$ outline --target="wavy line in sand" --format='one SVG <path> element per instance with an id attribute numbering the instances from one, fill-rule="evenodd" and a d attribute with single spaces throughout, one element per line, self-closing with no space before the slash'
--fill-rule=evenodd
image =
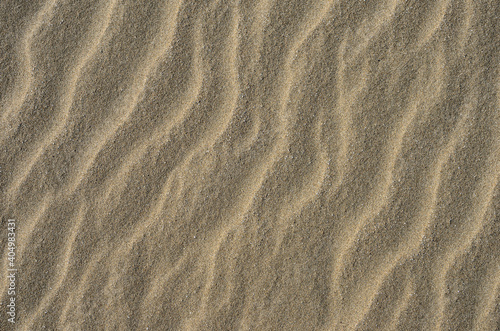
<path id="1" fill-rule="evenodd" d="M 161 192 L 158 199 L 152 209 L 148 217 L 148 221 L 143 223 L 132 231 L 130 231 L 131 237 L 124 243 L 123 247 L 127 246 L 130 247 L 141 238 L 147 230 L 148 227 L 157 221 L 167 199 L 177 175 L 185 171 L 193 159 L 196 154 L 206 149 L 210 149 L 227 128 L 231 119 L 237 98 L 237 94 L 238 87 L 232 87 L 235 89 L 228 98 L 231 111 L 230 114 L 225 116 L 224 123 L 221 131 L 213 130 L 211 137 L 205 137 L 197 148 L 193 148 L 192 150 L 183 160 L 178 166 L 174 168 L 162 186 Z M 234 73 L 232 82 L 237 82 L 236 77 L 237 77 Z M 235 57 L 229 57 L 231 59 L 230 63 L 234 62 Z"/>
<path id="2" fill-rule="evenodd" d="M 67 320 L 67 316 L 70 310 L 72 305 L 78 309 L 82 306 L 80 303 L 83 298 L 85 298 L 85 293 L 92 275 L 93 275 L 94 271 L 98 264 L 108 251 L 105 249 L 101 249 L 92 256 L 91 261 L 89 261 L 82 276 L 80 281 L 74 290 L 69 293 L 68 297 L 59 317 L 58 324 L 65 325 Z"/>
<path id="3" fill-rule="evenodd" d="M 430 193 L 427 197 L 426 201 L 422 203 L 422 208 L 420 213 L 422 221 L 417 224 L 415 229 L 408 235 L 408 239 L 404 241 L 395 257 L 385 261 L 373 273 L 378 276 L 374 278 L 374 283 L 371 287 L 371 291 L 365 291 L 364 299 L 367 303 L 366 307 L 357 318 L 358 321 L 355 328 L 360 324 L 367 315 L 373 305 L 378 294 L 378 290 L 394 269 L 420 250 L 426 234 L 431 228 L 433 223 L 433 218 L 438 201 L 438 195 L 441 182 L 441 177 L 443 169 L 446 165 L 456 148 L 459 142 L 467 135 L 466 124 L 469 118 L 470 112 L 466 112 L 459 120 L 450 136 L 449 141 L 440 153 L 431 172 L 433 175 L 429 187 Z"/>
<path id="4" fill-rule="evenodd" d="M 367 19 L 363 21 L 362 26 L 357 29 L 356 33 L 355 33 L 357 37 L 363 39 L 350 53 L 347 59 L 353 61 L 366 51 L 370 44 L 370 42 L 382 32 L 384 27 L 391 24 L 394 17 L 396 13 L 398 5 L 403 2 L 400 0 L 390 0 L 387 6 L 387 9 L 382 11 L 382 13 L 376 13 L 373 18 Z"/>
<path id="5" fill-rule="evenodd" d="M 3 108 L 1 120 L 2 125 L 9 123 L 13 120 L 12 116 L 17 116 L 28 95 L 30 89 L 34 82 L 33 73 L 34 67 L 32 62 L 31 45 L 34 37 L 44 23 L 50 20 L 54 13 L 54 8 L 57 4 L 59 0 L 53 0 L 51 1 L 46 1 L 45 3 L 35 16 L 32 22 L 27 28 L 21 43 L 19 51 L 19 55 L 22 71 L 20 74 L 20 81 L 13 90 L 13 94 L 8 103 L 3 105 Z M 0 145 L 4 145 L 6 137 L 2 136 L 0 140 Z"/>
<path id="6" fill-rule="evenodd" d="M 470 32 L 473 20 L 474 12 L 474 5 L 472 0 L 466 0 L 465 3 L 465 12 L 463 16 L 463 27 L 458 38 L 459 42 L 459 53 L 462 54 L 464 53 L 467 42 L 469 40 L 471 32 Z"/>
<path id="7" fill-rule="evenodd" d="M 353 128 L 353 119 L 352 108 L 358 98 L 367 87 L 369 68 L 366 60 L 363 66 L 359 82 L 356 86 L 351 89 L 346 88 L 345 76 L 346 66 L 348 61 L 345 57 L 346 55 L 347 43 L 350 35 L 347 29 L 339 46 L 338 64 L 339 68 L 337 69 L 336 78 L 338 89 L 338 98 L 336 104 L 336 108 L 343 111 L 339 115 L 340 128 L 339 139 L 341 143 L 337 158 L 337 178 L 332 189 L 334 195 L 340 188 L 345 176 L 349 169 L 349 148 L 356 137 L 357 133 Z"/>
<path id="8" fill-rule="evenodd" d="M 59 292 L 65 280 L 71 265 L 71 259 L 73 252 L 73 246 L 86 214 L 87 206 L 84 200 L 82 201 L 75 221 L 68 233 L 68 240 L 61 258 L 62 262 L 61 267 L 61 271 L 57 273 L 57 276 L 53 283 L 52 287 L 50 287 L 44 295 L 34 312 L 33 312 L 24 318 L 23 323 L 24 330 L 32 330 L 32 326 L 41 315 L 46 308 L 50 305 L 54 298 Z"/>
<path id="9" fill-rule="evenodd" d="M 315 16 L 312 24 L 309 22 L 305 23 L 307 29 L 300 29 L 302 32 L 294 41 L 287 54 L 284 66 L 284 87 L 281 93 L 280 111 L 282 114 L 285 112 L 293 84 L 296 78 L 292 67 L 296 54 L 305 42 L 318 28 L 324 21 L 327 16 L 339 1 L 326 1 L 322 4 L 320 12 Z M 267 175 L 281 157 L 282 154 L 287 150 L 288 142 L 286 134 L 290 119 L 283 115 L 279 124 L 278 132 L 283 132 L 279 137 L 279 139 L 272 151 L 272 157 L 269 157 L 265 163 L 260 165 L 258 180 L 253 180 L 254 184 L 251 189 L 247 189 L 246 192 L 251 192 L 248 196 L 243 212 L 238 212 L 240 220 L 247 214 L 251 207 L 259 189 L 261 188 Z M 248 301 L 243 309 L 243 316 L 239 322 L 240 327 L 247 324 L 248 315 L 244 315 L 248 309 Z M 227 229 L 223 231 L 223 238 L 239 223 L 238 220 Z M 327 157 L 324 154 L 321 158 L 324 164 L 319 170 L 322 174 L 324 166 L 328 167 Z M 310 201 L 306 198 L 301 206 L 295 211 L 298 212 Z M 214 261 L 218 251 L 218 248 L 212 256 L 211 261 Z M 324 176 L 326 176 L 327 169 L 324 169 Z M 223 240 L 220 240 L 217 247 L 218 247 Z M 239 202 L 236 206 L 242 206 Z"/>
<path id="10" fill-rule="evenodd" d="M 356 244 L 356 240 L 365 226 L 367 221 L 371 220 L 375 217 L 388 205 L 390 198 L 390 189 L 393 179 L 393 171 L 398 157 L 402 150 L 404 139 L 408 131 L 413 129 L 413 123 L 418 114 L 422 116 L 429 111 L 431 105 L 427 105 L 423 111 L 419 111 L 420 104 L 413 102 L 408 107 L 409 110 L 405 113 L 397 126 L 399 129 L 395 131 L 391 140 L 387 145 L 387 152 L 388 156 L 382 171 L 380 172 L 382 176 L 381 184 L 377 187 L 368 199 L 370 201 L 362 209 L 348 224 L 355 224 L 346 229 L 347 233 L 342 235 L 348 239 L 343 245 L 333 271 L 332 294 L 335 296 L 339 294 L 341 278 L 341 272 L 347 263 L 351 251 Z M 421 70 L 414 86 L 420 86 L 420 83 L 425 82 L 425 77 Z M 339 327 L 338 324 L 342 321 L 331 315 L 331 322 L 334 329 Z M 435 68 L 442 68 L 443 56 L 437 58 Z M 357 302 L 355 311 L 359 311 L 359 306 L 365 306 L 365 310 L 367 303 L 363 299 L 362 302 Z M 422 100 L 423 95 L 422 91 L 417 90 L 417 93 L 422 95 L 415 100 Z M 433 94 L 438 96 L 441 92 L 439 90 Z M 440 76 L 435 81 L 442 79 L 442 71 Z M 350 321 L 354 319 L 352 315 Z M 358 321 L 353 324 L 356 325 Z"/>
<path id="11" fill-rule="evenodd" d="M 474 323 L 473 329 L 478 331 L 487 330 L 488 324 L 492 324 L 490 329 L 494 329 L 495 316 L 498 322 L 499 317 L 495 315 L 496 306 L 500 305 L 500 265 L 497 265 L 497 270 L 492 272 L 492 276 L 487 278 L 491 279 L 491 283 L 485 286 L 482 291 L 483 295 L 479 301 L 478 314 L 475 318 Z"/>
<path id="12" fill-rule="evenodd" d="M 315 198 L 317 198 L 325 181 L 330 163 L 325 150 L 322 147 L 321 139 L 320 138 L 322 130 L 322 117 L 320 113 L 316 121 L 315 128 L 315 137 L 316 159 L 313 165 L 311 165 L 308 177 L 305 181 L 306 183 L 297 195 L 292 196 L 291 200 L 278 210 L 278 221 L 276 225 L 277 231 L 277 237 L 275 241 L 272 258 L 276 258 L 285 236 L 290 225 L 288 221 L 295 215 L 299 215 Z"/>
<path id="13" fill-rule="evenodd" d="M 429 231 L 434 223 L 432 220 L 438 203 L 438 197 L 443 169 L 455 151 L 459 142 L 465 138 L 467 134 L 467 124 L 470 117 L 471 109 L 477 106 L 478 99 L 478 95 L 472 95 L 470 103 L 465 106 L 464 112 L 458 121 L 452 133 L 448 142 L 440 153 L 430 174 L 434 174 L 428 185 L 430 192 L 422 206 L 420 213 L 422 221 L 417 224 L 415 229 L 408 235 L 408 239 L 404 241 L 396 256 L 389 262 L 383 263 L 374 274 L 380 275 L 375 280 L 374 290 L 368 295 L 368 299 L 364 298 L 368 302 L 370 302 L 369 307 L 375 302 L 377 290 L 390 274 L 395 267 L 407 259 L 421 250 L 424 238 Z M 361 316 L 366 316 L 369 311 L 365 311 Z M 359 325 L 363 319 L 358 322 Z"/>
<path id="14" fill-rule="evenodd" d="M 226 101 L 227 105 L 221 106 L 221 109 L 231 109 L 217 123 L 218 130 L 214 127 L 206 135 L 199 146 L 195 146 L 192 150 L 184 159 L 181 164 L 174 169 L 167 179 L 161 190 L 160 197 L 153 207 L 147 222 L 142 224 L 132 232 L 131 238 L 129 238 L 123 246 L 115 251 L 115 256 L 112 260 L 119 261 L 119 255 L 123 255 L 123 251 L 130 252 L 134 243 L 141 238 L 147 230 L 147 227 L 158 219 L 171 187 L 172 181 L 177 173 L 183 173 L 197 154 L 202 151 L 207 149 L 211 149 L 228 128 L 233 117 L 234 111 L 236 107 L 239 90 L 236 66 L 236 57 L 238 45 L 237 39 L 239 16 L 236 10 L 233 19 L 234 26 L 231 38 L 235 41 L 229 45 L 227 57 L 228 67 L 228 73 L 231 78 L 228 79 L 231 87 Z M 115 273 L 114 277 L 110 277 L 107 287 L 112 286 L 118 279 L 119 275 Z M 111 307 L 113 297 L 108 297 L 108 307 Z"/>
<path id="15" fill-rule="evenodd" d="M 112 197 L 119 197 L 126 188 L 127 182 L 135 165 L 142 160 L 151 146 L 161 146 L 161 143 L 165 141 L 171 133 L 174 128 L 179 126 L 188 118 L 189 112 L 198 99 L 200 95 L 203 83 L 203 75 L 201 53 L 203 42 L 201 34 L 200 22 L 198 22 L 194 31 L 193 76 L 193 80 L 189 89 L 185 92 L 186 102 L 182 103 L 178 112 L 174 115 L 172 119 L 166 120 L 161 125 L 156 127 L 150 135 L 142 140 L 140 144 L 128 154 L 115 175 L 107 180 L 106 188 L 101 201 L 102 208 L 112 208 L 116 204 L 111 203 Z"/>
<path id="16" fill-rule="evenodd" d="M 162 29 L 156 35 L 151 43 L 144 59 L 137 70 L 133 75 L 134 79 L 125 96 L 122 101 L 113 106 L 113 114 L 108 117 L 100 128 L 96 129 L 94 142 L 85 150 L 82 160 L 79 164 L 74 176 L 63 193 L 70 196 L 78 187 L 93 165 L 98 155 L 108 141 L 114 137 L 123 124 L 127 122 L 138 104 L 144 96 L 144 91 L 151 75 L 162 59 L 170 49 L 174 38 L 178 17 L 183 1 L 179 0 L 172 5 L 166 2 L 163 9 L 164 13 L 162 22 L 166 22 Z"/>
<path id="17" fill-rule="evenodd" d="M 162 296 L 158 295 L 172 277 L 180 276 L 191 262 L 196 261 L 201 267 L 194 272 L 207 272 L 207 278 L 203 288 L 201 309 L 195 318 L 187 322 L 186 326 L 201 326 L 206 313 L 215 312 L 226 303 L 230 301 L 233 287 L 236 283 L 230 267 L 233 260 L 228 261 L 228 270 L 219 271 L 220 261 L 226 261 L 225 250 L 228 246 L 228 241 L 233 235 L 242 236 L 243 230 L 240 224 L 255 205 L 260 191 L 265 184 L 269 175 L 275 168 L 284 153 L 289 142 L 287 136 L 295 119 L 289 105 L 295 81 L 300 77 L 295 70 L 297 63 L 295 57 L 304 45 L 298 45 L 295 50 L 293 45 L 285 55 L 293 59 L 284 58 L 284 77 L 289 79 L 282 85 L 278 85 L 279 95 L 284 98 L 278 100 L 281 112 L 279 113 L 278 124 L 280 136 L 272 148 L 272 152 L 262 157 L 263 163 L 255 162 L 256 166 L 249 171 L 250 177 L 243 183 L 248 184 L 248 191 L 236 198 L 228 210 L 229 222 L 224 219 L 223 226 L 215 232 L 215 236 L 204 245 L 193 245 L 169 268 L 166 274 L 161 274 L 161 265 L 156 265 L 144 296 L 143 303 L 150 302 L 150 306 L 144 305 L 141 309 L 141 320 L 138 325 L 145 327 L 152 318 L 151 312 L 162 310 Z M 103 260 L 104 255 L 110 258 L 104 264 L 109 263 L 103 272 L 110 270 L 112 274 L 109 278 L 106 287 L 109 310 L 123 303 L 111 295 L 113 285 L 123 288 L 121 281 L 125 279 L 122 275 L 131 267 L 130 262 L 135 243 L 140 242 L 152 227 L 161 224 L 165 209 L 176 212 L 182 204 L 183 195 L 189 186 L 187 180 L 181 180 L 192 168 L 199 153 L 208 148 L 213 149 L 224 135 L 234 118 L 234 110 L 237 106 L 237 98 L 239 87 L 230 84 L 238 81 L 233 79 L 238 75 L 236 63 L 238 48 L 237 43 L 234 50 L 228 52 L 228 58 L 233 59 L 227 75 L 230 88 L 224 91 L 232 92 L 220 107 L 221 114 L 216 115 L 223 123 L 224 128 L 220 130 L 215 125 L 210 127 L 189 150 L 170 173 L 153 201 L 151 210 L 146 221 L 138 224 L 128 232 L 124 242 L 120 242 L 116 247 L 110 245 L 96 252 L 87 265 L 76 289 L 70 288 L 71 292 L 68 296 L 59 319 L 60 328 L 77 329 L 83 326 L 71 324 L 84 318 L 84 296 L 87 288 L 92 285 L 92 274 Z M 431 207 L 422 210 L 415 216 L 418 221 L 407 234 L 410 241 L 400 245 L 397 252 L 377 268 L 380 273 L 371 284 L 361 284 L 367 288 L 365 301 L 355 313 L 347 308 L 344 309 L 354 317 L 349 320 L 352 326 L 361 328 L 362 323 L 373 307 L 373 303 L 377 298 L 377 289 L 388 280 L 388 276 L 401 261 L 406 261 L 409 256 L 420 250 L 421 240 L 436 221 L 434 216 L 439 200 L 438 195 L 442 185 L 442 174 L 447 167 L 448 161 L 456 151 L 460 141 L 467 133 L 467 122 L 471 117 L 470 113 L 464 111 L 458 120 L 443 147 L 439 146 L 438 156 L 431 164 L 432 169 L 428 171 L 428 189 L 421 205 Z M 138 143 L 126 156 L 119 169 L 105 180 L 103 194 L 104 199 L 98 201 L 98 207 L 104 210 L 115 204 L 123 194 L 137 165 L 143 160 L 148 151 L 154 148 L 160 149 L 164 140 L 168 138 L 174 128 L 178 127 L 184 123 L 199 96 L 204 83 L 204 76 L 199 74 L 202 70 L 201 59 L 193 60 L 193 83 L 188 86 L 188 91 L 181 98 L 189 100 L 180 107 L 172 118 L 157 126 L 151 134 L 139 137 Z M 352 250 L 357 245 L 353 242 L 363 231 L 362 223 L 367 224 L 378 212 L 382 211 L 391 199 L 390 183 L 395 162 L 404 149 L 407 137 L 421 114 L 414 103 L 403 116 L 403 120 L 396 122 L 392 139 L 388 144 L 380 180 L 368 201 L 372 203 L 358 213 L 363 217 L 358 223 L 358 231 L 351 231 L 352 236 L 345 240 L 349 243 L 344 248 L 340 267 L 336 265 L 337 271 L 342 271 L 342 265 L 349 266 Z M 336 179 L 334 192 L 342 188 L 350 189 L 342 185 L 345 175 L 349 173 L 349 153 L 356 138 L 356 130 L 351 111 L 356 110 L 353 104 L 365 92 L 369 73 L 368 62 L 364 63 L 361 82 L 352 89 L 348 88 L 344 77 L 347 65 L 352 59 L 345 56 L 348 38 L 344 38 L 341 43 L 341 53 L 345 57 L 339 62 L 337 71 L 339 94 L 336 107 L 341 113 L 339 117 L 341 142 L 338 161 L 339 175 Z M 456 261 L 469 249 L 471 244 L 484 230 L 483 226 L 487 220 L 483 218 L 489 210 L 492 201 L 496 199 L 495 192 L 498 187 L 498 175 L 493 174 L 500 172 L 498 166 L 491 166 L 483 175 L 482 182 L 477 187 L 478 192 L 482 189 L 485 193 L 473 204 L 479 207 L 471 211 L 475 223 L 470 224 L 470 232 L 461 234 L 457 240 L 458 251 L 452 251 L 448 248 L 451 253 L 442 257 L 451 257 L 449 263 L 439 270 L 436 276 L 441 283 L 446 285 L 451 268 L 456 267 Z M 314 198 L 317 193 L 325 190 L 322 179 L 329 170 L 320 135 L 323 115 L 317 118 L 313 129 L 317 131 L 314 137 L 318 158 L 310 168 L 316 170 L 316 175 L 311 174 L 311 180 L 305 180 L 300 194 L 280 206 L 277 238 L 273 254 L 276 255 L 287 227 L 286 219 L 300 213 Z M 44 221 L 46 210 L 61 197 L 73 193 L 85 179 L 95 164 L 97 156 L 128 119 L 117 116 L 110 127 L 116 129 L 114 133 L 107 135 L 100 143 L 100 148 L 88 148 L 84 155 L 94 157 L 86 165 L 80 164 L 74 167 L 84 171 L 71 178 L 69 186 L 59 192 L 56 198 L 52 196 L 45 198 L 41 205 L 46 207 L 37 210 L 43 215 L 36 218 L 21 232 L 27 239 L 20 239 L 29 250 L 29 243 L 38 223 Z M 60 257 L 64 261 L 63 272 L 55 277 L 56 288 L 45 292 L 41 302 L 30 315 L 24 327 L 28 329 L 40 321 L 44 307 L 51 304 L 67 283 L 68 272 L 72 258 L 74 243 L 69 241 Z M 482 304 L 478 311 L 475 323 L 477 329 L 489 324 L 498 301 L 499 281 L 498 272 L 488 278 L 487 287 L 480 301 Z M 407 284 L 392 319 L 388 324 L 391 329 L 403 328 L 401 315 L 404 315 L 415 290 L 414 280 L 410 279 Z M 449 1 L 437 2 L 439 23 L 433 24 L 428 23 L 419 40 L 420 45 L 428 45 L 440 29 L 447 15 Z M 390 1 L 380 25 L 376 25 L 373 33 L 355 49 L 359 51 L 353 54 L 363 56 L 371 43 L 384 29 L 386 19 L 390 21 L 398 7 L 398 2 Z M 213 300 L 215 290 L 213 285 L 220 273 L 224 273 L 225 280 L 228 284 L 221 301 Z M 256 121 L 249 139 L 244 148 L 251 148 L 257 140 L 263 123 L 259 116 Z M 47 146 L 58 137 L 56 133 L 52 141 L 45 137 L 42 143 L 45 147 L 35 149 L 39 154 L 32 163 L 33 170 L 39 158 L 47 153 Z M 73 87 L 73 93 L 68 94 L 67 98 L 61 100 L 61 111 L 71 108 L 73 95 L 78 84 L 78 78 L 76 78 Z M 238 40 L 238 30 L 237 15 L 233 15 L 232 20 L 236 27 L 228 43 L 234 46 L 230 41 Z M 17 198 L 17 193 L 32 171 L 28 170 L 24 179 L 18 179 L 18 188 L 11 192 L 11 197 Z M 106 327 L 111 328 L 119 326 L 116 319 L 124 316 L 119 313 L 108 321 Z M 134 112 L 143 92 L 138 92 L 135 105 L 122 105 L 130 108 L 129 116 Z M 490 165 L 500 158 L 497 145 L 490 156 Z M 255 67 L 259 64 L 262 50 L 253 50 Z M 262 1 L 262 8 L 267 8 L 267 15 L 272 8 L 271 1 Z M 32 76 L 30 84 L 29 79 L 22 81 L 28 85 L 24 98 L 29 97 L 29 87 L 34 81 Z M 75 224 L 69 237 L 73 242 L 78 232 Z M 93 61 L 89 58 L 86 65 L 82 64 L 79 75 L 83 75 L 86 67 Z M 263 36 L 266 29 L 265 25 L 256 27 Z M 445 303 L 441 302 L 441 321 L 444 317 Z M 6 100 L 22 108 L 24 102 Z M 16 112 L 9 115 L 3 114 L 12 123 Z M 154 64 L 150 73 L 145 75 L 145 87 L 154 68 Z M 185 209 L 195 209 L 195 202 L 190 205 L 184 204 Z M 251 299 L 244 302 L 246 310 L 252 304 Z M 29 51 L 24 59 L 29 62 L 32 56 Z M 250 319 L 245 310 L 242 321 Z M 68 78 L 67 90 L 71 91 L 71 83 Z M 423 94 L 416 99 L 424 99 L 429 95 Z M 240 247 L 230 248 L 234 254 Z M 266 275 L 256 281 L 265 282 Z M 342 286 L 342 279 L 338 279 L 337 285 Z M 379 200 L 375 198 L 379 192 L 382 196 Z M 35 38 L 38 27 L 30 38 Z M 100 138 L 97 133 L 92 142 Z M 198 262 L 198 249 L 202 251 Z M 472 6 L 470 1 L 467 1 L 468 8 Z M 306 36 L 303 42 L 305 44 L 309 37 Z M 469 20 L 463 25 L 468 27 Z M 18 174 L 25 170 L 16 170 Z M 328 187 L 328 194 L 333 191 Z M 235 243 L 240 243 L 240 236 Z M 195 194 L 194 201 L 199 199 Z M 18 93 L 21 97 L 22 88 Z M 300 38 L 300 33 L 294 40 Z M 331 310 L 339 309 L 334 306 Z M 127 323 L 124 319 L 119 322 Z M 439 322 L 437 326 L 444 326 Z M 66 121 L 61 127 L 67 125 Z M 391 174 L 386 173 L 387 168 Z M 224 58 L 224 63 L 229 63 Z M 462 43 L 466 45 L 467 40 Z M 197 58 L 199 54 L 192 57 Z"/>
<path id="18" fill-rule="evenodd" d="M 166 273 L 160 272 L 153 278 L 149 285 L 149 287 L 144 297 L 140 312 L 141 318 L 140 324 L 141 329 L 145 329 L 146 325 L 150 324 L 151 319 L 154 315 L 154 311 L 162 305 L 156 302 L 159 300 L 157 299 L 158 295 L 165 286 L 166 283 L 173 277 L 179 273 L 182 272 L 188 263 L 188 254 L 184 253 L 178 260 L 173 267 L 169 269 Z"/>
<path id="19" fill-rule="evenodd" d="M 407 310 L 409 303 L 415 292 L 415 281 L 413 276 L 407 282 L 403 293 L 391 320 L 389 323 L 388 330 L 400 330 L 399 323 L 402 314 Z"/>
<path id="20" fill-rule="evenodd" d="M 32 219 L 31 222 L 24 221 L 22 227 L 18 229 L 17 233 L 17 237 L 18 245 L 16 253 L 16 258 L 18 262 L 18 265 L 20 265 L 19 261 L 22 261 L 23 254 L 25 250 L 29 247 L 28 243 L 30 242 L 32 236 L 36 229 L 38 225 L 46 214 L 50 206 L 51 201 L 53 200 L 53 196 L 49 194 L 42 199 L 37 208 L 35 213 L 26 218 L 27 220 Z M 2 277 L 0 281 L 0 286 L 1 292 L 0 299 L 3 299 L 7 295 L 8 281 L 6 277 Z M 7 274 L 8 265 L 7 264 L 7 259 L 5 258 L 1 268 L 3 275 Z M 25 244 L 18 244 L 23 243 Z"/>
<path id="21" fill-rule="evenodd" d="M 445 20 L 445 15 L 446 15 L 451 2 L 450 0 L 440 0 L 436 2 L 436 7 L 429 16 L 431 16 L 427 22 L 426 22 L 424 27 L 420 38 L 420 42 L 417 44 L 417 48 L 421 48 L 423 45 L 427 44 L 438 31 Z M 437 14 L 437 17 L 433 16 Z"/>
<path id="22" fill-rule="evenodd" d="M 96 53 L 107 30 L 110 25 L 112 14 L 118 0 L 113 0 L 108 2 L 101 12 L 95 15 L 100 19 L 94 19 L 95 27 L 90 30 L 89 43 L 89 47 L 82 50 L 78 60 L 68 76 L 68 80 L 65 85 L 65 97 L 61 98 L 59 108 L 61 109 L 58 114 L 53 127 L 42 141 L 36 144 L 31 153 L 29 160 L 25 161 L 23 167 L 20 167 L 18 172 L 13 175 L 13 181 L 8 189 L 7 194 L 12 200 L 16 198 L 19 192 L 20 187 L 27 179 L 37 162 L 51 144 L 66 130 L 71 108 L 73 104 L 77 84 L 85 67 Z"/>
<path id="23" fill-rule="evenodd" d="M 253 56 L 250 56 L 252 62 L 250 64 L 250 68 L 254 69 L 262 58 L 262 54 L 264 43 L 264 33 L 269 23 L 269 15 L 274 4 L 277 0 L 260 0 L 255 6 L 254 8 L 257 17 L 252 24 L 253 30 L 252 32 L 257 45 L 251 49 Z"/>
<path id="24" fill-rule="evenodd" d="M 233 13 L 231 22 L 232 28 L 232 32 L 230 38 L 232 42 L 228 48 L 227 62 L 229 67 L 228 70 L 230 77 L 229 81 L 233 90 L 231 104 L 231 112 L 223 126 L 223 130 L 215 137 L 211 139 L 213 142 L 212 146 L 221 135 L 225 132 L 229 125 L 237 105 L 237 96 L 239 93 L 240 88 L 238 81 L 237 63 L 236 62 L 239 45 L 238 35 L 240 18 L 238 6 L 234 4 L 230 7 Z M 206 295 L 203 295 L 201 306 L 198 310 L 197 316 L 206 309 Z M 211 269 L 209 274 L 206 278 L 210 279 L 213 275 L 213 269 Z M 196 325 L 196 318 L 191 320 L 189 324 L 194 323 Z M 206 285 L 202 292 L 206 294 Z"/>
<path id="25" fill-rule="evenodd" d="M 252 23 L 252 31 L 253 39 L 255 39 L 255 46 L 250 49 L 254 55 L 249 57 L 251 61 L 247 66 L 249 72 L 255 72 L 257 69 L 261 59 L 264 48 L 264 33 L 270 22 L 269 17 L 273 4 L 276 0 L 261 0 L 253 7 L 257 17 Z M 262 121 L 260 112 L 254 106 L 254 111 L 249 112 L 250 116 L 252 116 L 252 128 L 247 141 L 241 143 L 241 147 L 237 148 L 237 152 L 248 151 L 257 141 L 261 132 Z M 251 84 L 248 85 L 256 86 L 258 83 L 258 75 L 255 75 Z"/>
<path id="26" fill-rule="evenodd" d="M 492 151 L 488 158 L 488 167 L 477 187 L 475 197 L 475 205 L 477 206 L 473 211 L 469 222 L 467 222 L 465 228 L 455 241 L 455 243 L 448 248 L 448 253 L 443 258 L 440 270 L 435 277 L 435 281 L 439 289 L 439 295 L 436 328 L 441 329 L 444 318 L 444 312 L 446 305 L 446 300 L 445 296 L 447 275 L 455 264 L 457 259 L 466 253 L 474 241 L 484 228 L 485 224 L 485 217 L 490 206 L 495 196 L 495 191 L 500 179 L 500 136 L 496 134 L 495 143 L 492 147 Z M 500 127 L 500 115 L 492 125 L 495 129 Z"/>
<path id="27" fill-rule="evenodd" d="M 321 114 L 317 116 L 316 125 L 316 132 L 314 136 L 318 160 L 316 165 L 311 166 L 311 169 L 317 169 L 310 172 L 309 180 L 304 180 L 311 183 L 302 188 L 299 194 L 292 197 L 291 201 L 285 204 L 279 211 L 277 227 L 278 227 L 277 236 L 272 255 L 274 258 L 276 256 L 280 247 L 287 227 L 286 222 L 292 216 L 300 213 L 317 195 L 320 191 L 326 177 L 329 165 L 329 161 L 325 151 L 322 148 L 321 138 L 322 126 L 322 116 Z M 287 67 L 291 73 L 286 81 L 288 82 L 285 86 L 286 93 L 282 103 L 282 112 L 285 112 L 286 106 L 290 97 L 291 90 L 293 83 L 305 74 L 301 69 L 299 78 L 291 69 L 292 63 L 296 60 L 295 56 L 298 51 L 313 34 L 317 30 L 320 25 L 324 23 L 327 16 L 332 10 L 337 2 L 335 1 L 327 1 L 323 3 L 321 11 L 316 15 L 313 21 L 306 24 L 307 28 L 303 34 L 299 36 L 291 48 Z M 287 139 L 286 145 L 282 151 L 284 152 L 289 144 Z M 276 161 L 282 157 L 277 155 Z M 303 62 L 302 66 L 306 65 Z"/>

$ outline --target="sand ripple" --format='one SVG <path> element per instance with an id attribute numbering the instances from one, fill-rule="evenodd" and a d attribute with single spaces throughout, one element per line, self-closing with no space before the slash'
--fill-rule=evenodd
<path id="1" fill-rule="evenodd" d="M 17 220 L 17 330 L 498 330 L 500 323 L 500 81 L 498 49 L 498 3 L 494 1 L 271 1 L 214 1 L 45 0 L 0 3 L 2 28 L 0 71 L 0 175 L 2 222 L 2 275 L 7 273 L 7 219 Z M 2 309 L 6 312 L 8 280 L 0 278 Z M 13 328 L 2 311 L 0 331 Z"/>

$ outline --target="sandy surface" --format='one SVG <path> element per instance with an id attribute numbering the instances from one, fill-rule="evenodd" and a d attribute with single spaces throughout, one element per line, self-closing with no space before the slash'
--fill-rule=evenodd
<path id="1" fill-rule="evenodd" d="M 500 330 L 500 111 L 499 32 L 500 2 L 494 0 L 378 1 L 260 1 L 4 0 L 0 4 L 0 164 L 2 261 L 0 330 L 362 330 Z M 10 323 L 7 304 L 15 298 L 15 324 Z M 15 261 L 8 261 L 10 237 L 15 237 Z M 15 266 L 15 294 L 8 294 L 13 280 L 6 277 Z"/>

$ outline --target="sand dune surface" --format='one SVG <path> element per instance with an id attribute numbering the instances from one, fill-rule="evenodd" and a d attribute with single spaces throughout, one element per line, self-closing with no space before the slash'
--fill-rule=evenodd
<path id="1" fill-rule="evenodd" d="M 292 1 L 257 0 L 198 1 L 64 0 L 4 1 L 0 3 L 0 184 L 1 229 L 0 330 L 500 330 L 500 2 L 463 0 L 399 1 L 296 0 Z"/>

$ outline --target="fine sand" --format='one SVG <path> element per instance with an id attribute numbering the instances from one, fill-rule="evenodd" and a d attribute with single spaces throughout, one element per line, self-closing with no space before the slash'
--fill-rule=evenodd
<path id="1" fill-rule="evenodd" d="M 0 5 L 0 186 L 1 229 L 0 330 L 407 330 L 464 330 L 493 331 L 500 329 L 500 1 L 494 0 L 367 0 L 293 0 L 152 1 L 115 0 L 1 0 Z"/>

